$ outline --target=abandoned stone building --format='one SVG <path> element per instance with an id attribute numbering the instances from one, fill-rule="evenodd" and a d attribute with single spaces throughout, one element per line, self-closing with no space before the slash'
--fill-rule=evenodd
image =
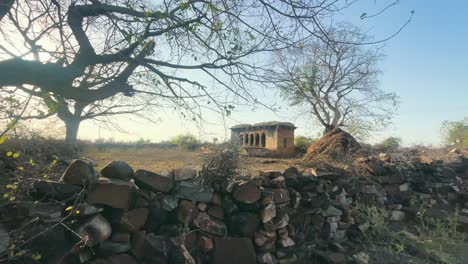
<path id="1" fill-rule="evenodd" d="M 256 156 L 291 156 L 294 152 L 294 131 L 296 128 L 291 122 L 282 122 L 273 121 L 258 123 L 252 125 L 248 124 L 242 124 L 231 127 L 231 141 L 241 146 L 249 155 Z"/>

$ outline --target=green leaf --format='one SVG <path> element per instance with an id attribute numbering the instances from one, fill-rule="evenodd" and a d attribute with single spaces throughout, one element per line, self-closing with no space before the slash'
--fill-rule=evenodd
<path id="1" fill-rule="evenodd" d="M 191 5 L 187 2 L 184 3 L 183 1 L 179 6 L 182 11 L 183 11 L 189 8 L 190 6 Z"/>

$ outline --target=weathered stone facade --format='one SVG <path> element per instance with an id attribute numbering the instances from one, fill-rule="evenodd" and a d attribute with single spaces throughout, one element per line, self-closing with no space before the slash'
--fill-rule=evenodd
<path id="1" fill-rule="evenodd" d="M 294 131 L 296 128 L 293 123 L 285 122 L 279 122 L 273 121 L 269 122 L 257 123 L 252 125 L 246 124 L 236 125 L 231 128 L 231 141 L 234 143 L 239 145 L 247 150 L 249 154 L 261 156 L 268 155 L 275 155 L 288 156 L 294 154 Z"/>

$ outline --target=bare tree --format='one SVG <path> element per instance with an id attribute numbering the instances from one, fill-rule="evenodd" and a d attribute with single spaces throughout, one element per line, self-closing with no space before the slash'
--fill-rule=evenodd
<path id="1" fill-rule="evenodd" d="M 268 86 L 271 82 L 266 73 L 273 68 L 265 58 L 272 52 L 290 48 L 311 39 L 328 43 L 334 42 L 323 29 L 323 22 L 337 12 L 350 6 L 348 1 L 325 0 L 318 2 L 313 1 L 251 0 L 236 1 L 216 0 L 166 0 L 162 1 L 126 0 L 17 0 L 11 7 L 7 6 L 7 14 L 0 22 L 0 92 L 11 93 L 12 89 L 20 90 L 15 93 L 30 95 L 41 102 L 44 109 L 34 116 L 39 117 L 55 114 L 66 124 L 66 140 L 69 145 L 75 146 L 79 125 L 83 120 L 107 117 L 118 114 L 139 113 L 143 110 L 155 107 L 173 107 L 192 118 L 198 118 L 201 109 L 209 108 L 229 114 L 233 107 L 232 103 L 240 101 L 257 102 L 250 89 L 250 84 Z"/>
<path id="2" fill-rule="evenodd" d="M 350 43 L 368 42 L 369 38 L 354 27 L 346 25 L 330 30 L 329 34 L 334 40 L 332 44 L 315 41 L 292 51 L 279 53 L 278 61 L 283 73 L 277 77 L 278 85 L 284 97 L 289 101 L 292 106 L 298 106 L 301 110 L 301 114 L 314 117 L 324 128 L 324 134 L 332 129 L 344 127 L 355 133 L 369 132 L 380 128 L 388 122 L 392 116 L 397 105 L 397 96 L 393 93 L 385 92 L 378 88 L 378 80 L 379 72 L 378 63 L 382 55 L 380 47 L 370 46 L 354 45 Z"/>

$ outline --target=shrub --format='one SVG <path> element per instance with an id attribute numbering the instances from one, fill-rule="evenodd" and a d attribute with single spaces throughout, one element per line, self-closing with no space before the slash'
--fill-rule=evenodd
<path id="1" fill-rule="evenodd" d="M 308 147 L 316 141 L 316 139 L 310 137 L 302 136 L 297 136 L 295 139 L 295 147 L 297 152 L 302 153 L 303 153 L 307 152 Z"/>
<path id="2" fill-rule="evenodd" d="M 203 158 L 204 162 L 202 171 L 201 175 L 204 182 L 209 184 L 216 183 L 222 183 L 227 180 L 234 178 L 239 161 L 239 149 L 234 145 L 228 145 L 216 147 L 209 150 L 205 153 Z"/>
<path id="3" fill-rule="evenodd" d="M 468 116 L 463 119 L 464 120 L 451 122 L 447 121 L 444 121 L 442 127 L 442 132 L 446 143 L 452 146 L 462 149 L 468 149 Z"/>
<path id="4" fill-rule="evenodd" d="M 380 151 L 388 152 L 393 151 L 394 151 L 400 148 L 401 140 L 400 138 L 394 137 L 389 137 L 387 138 L 381 142 L 374 145 L 374 148 Z"/>
<path id="5" fill-rule="evenodd" d="M 175 144 L 184 149 L 195 149 L 199 144 L 199 143 L 198 139 L 194 136 L 190 134 L 180 134 L 182 135 L 178 135 L 173 138 L 172 138 L 170 142 L 173 144 Z"/>

